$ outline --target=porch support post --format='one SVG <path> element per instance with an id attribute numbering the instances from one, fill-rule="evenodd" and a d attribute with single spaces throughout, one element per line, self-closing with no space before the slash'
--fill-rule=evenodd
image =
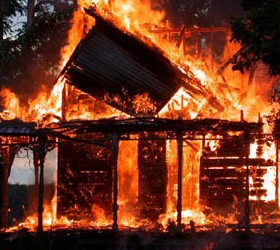
<path id="1" fill-rule="evenodd" d="M 119 148 L 118 143 L 118 132 L 113 131 L 112 139 L 113 161 L 113 203 L 113 221 L 112 230 L 116 232 L 118 231 L 118 226 L 117 222 L 118 216 L 118 202 L 117 204 L 118 198 L 118 152 Z"/>
<path id="2" fill-rule="evenodd" d="M 38 203 L 38 223 L 37 232 L 39 233 L 43 232 L 43 213 L 44 207 L 43 209 L 44 191 L 44 165 L 46 152 L 45 145 L 45 138 L 41 136 L 40 136 L 38 140 L 38 147 L 37 147 L 39 159 L 40 173 L 39 180 L 39 184 Z"/>
<path id="3" fill-rule="evenodd" d="M 182 220 L 182 169 L 183 151 L 183 138 L 182 131 L 178 131 L 177 134 L 177 147 L 178 165 L 178 178 L 177 183 L 178 181 L 177 194 L 177 228 L 180 233 L 182 229 L 181 218 Z"/>
<path id="4" fill-rule="evenodd" d="M 246 171 L 246 175 L 245 200 L 244 214 L 245 226 L 245 230 L 248 234 L 250 230 L 250 207 L 249 194 L 250 196 L 249 188 L 249 184 L 250 168 L 249 163 L 250 145 L 250 134 L 248 131 L 244 131 L 245 149 L 245 153 Z"/>

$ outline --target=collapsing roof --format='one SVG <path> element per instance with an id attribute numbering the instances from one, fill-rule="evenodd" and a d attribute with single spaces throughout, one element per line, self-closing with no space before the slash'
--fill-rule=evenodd
<path id="1" fill-rule="evenodd" d="M 130 115 L 153 115 L 159 112 L 177 91 L 182 85 L 194 94 L 209 96 L 209 94 L 204 91 L 199 87 L 195 87 L 183 80 L 191 78 L 184 74 L 167 59 L 156 47 L 148 46 L 132 35 L 123 32 L 107 21 L 98 15 L 90 8 L 85 11 L 96 19 L 96 23 L 84 39 L 82 39 L 60 74 L 68 84 L 73 85 L 79 89 Z M 144 94 L 148 94 L 147 102 L 145 104 L 148 108 L 139 109 L 139 103 L 137 106 L 136 98 Z M 223 108 L 216 102 L 211 104 L 221 109 Z"/>

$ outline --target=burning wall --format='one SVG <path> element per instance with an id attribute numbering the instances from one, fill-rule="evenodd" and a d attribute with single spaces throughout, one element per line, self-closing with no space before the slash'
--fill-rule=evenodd
<path id="1" fill-rule="evenodd" d="M 58 217 L 66 216 L 70 219 L 79 220 L 81 216 L 91 218 L 98 215 L 94 215 L 94 206 L 98 206 L 108 217 L 110 213 L 112 205 L 112 194 L 113 190 L 112 183 L 112 153 L 109 145 L 97 145 L 79 142 L 75 142 L 71 143 L 67 142 L 61 142 L 59 146 L 58 157 L 57 196 L 59 197 L 57 201 L 58 210 L 57 213 Z M 87 139 L 91 138 L 91 135 L 86 135 Z"/>

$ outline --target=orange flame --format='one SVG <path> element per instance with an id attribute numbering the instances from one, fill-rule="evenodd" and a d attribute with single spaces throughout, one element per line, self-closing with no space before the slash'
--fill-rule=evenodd
<path id="1" fill-rule="evenodd" d="M 190 68 L 195 77 L 200 80 L 201 85 L 214 94 L 225 108 L 225 112 L 218 112 L 210 108 L 206 97 L 193 98 L 182 88 L 177 92 L 158 115 L 162 117 L 193 119 L 201 117 L 217 117 L 223 119 L 239 120 L 239 111 L 243 109 L 247 119 L 252 121 L 262 112 L 267 112 L 268 103 L 258 90 L 256 84 L 246 85 L 248 78 L 247 74 L 234 73 L 227 68 L 224 72 L 228 82 L 223 82 L 220 75 L 205 70 L 204 63 L 198 59 L 190 57 L 179 52 L 172 42 L 153 32 L 157 28 L 169 28 L 163 20 L 165 15 L 163 11 L 157 11 L 152 9 L 150 1 L 139 0 L 135 1 L 119 0 L 112 1 L 98 0 L 94 1 L 84 0 L 78 0 L 79 7 L 73 16 L 71 28 L 68 37 L 67 44 L 61 51 L 60 67 L 64 67 L 76 46 L 86 33 L 94 24 L 94 18 L 86 19 L 82 9 L 95 5 L 98 12 L 120 28 L 135 35 L 149 45 L 154 42 L 163 52 L 182 72 L 187 73 Z M 63 87 L 69 91 L 71 87 L 67 86 L 59 80 L 55 85 L 51 94 L 47 95 L 45 90 L 40 91 L 37 98 L 29 101 L 29 107 L 21 107 L 19 99 L 10 89 L 3 88 L 0 94 L 5 111 L 1 113 L 1 118 L 6 120 L 20 118 L 25 121 L 54 122 L 61 118 L 62 94 Z M 120 181 L 119 203 L 120 207 L 119 214 L 119 223 L 125 226 L 132 226 L 137 227 L 144 223 L 137 221 L 137 210 L 135 206 L 138 194 L 137 185 L 131 185 L 137 183 L 137 150 L 137 142 L 120 142 L 121 151 L 118 158 Z M 184 190 L 183 201 L 182 222 L 188 224 L 190 220 L 194 220 L 199 224 L 203 225 L 210 222 L 203 213 L 199 205 L 199 182 L 198 178 L 200 149 L 201 145 L 196 142 L 185 142 L 185 147 L 184 154 L 183 186 Z M 166 214 L 160 216 L 159 221 L 166 229 L 170 220 L 176 221 L 177 214 L 176 209 L 177 186 L 176 173 L 177 164 L 176 145 L 175 141 L 167 141 L 167 163 L 168 167 L 167 208 Z M 73 221 L 66 218 L 56 219 L 55 208 L 51 205 L 45 204 L 44 221 L 44 226 L 51 227 L 62 224 L 66 227 L 77 226 L 91 226 L 95 227 L 106 226 L 112 224 L 112 219 L 106 217 L 104 211 L 95 204 L 92 205 L 92 218 L 86 221 Z M 77 118 L 82 119 L 97 119 L 103 116 L 126 115 L 111 108 L 103 105 L 99 114 L 93 114 L 91 109 L 84 103 L 80 106 L 78 101 L 69 108 L 72 113 L 67 114 L 66 120 Z M 275 172 L 268 170 L 264 178 L 264 186 L 269 190 L 267 195 L 264 199 L 271 200 L 276 197 L 271 194 L 275 194 Z M 134 101 L 135 109 L 139 111 L 154 110 L 154 106 L 146 94 L 136 97 Z M 225 60 L 237 50 L 236 46 L 228 44 L 225 48 L 224 55 Z M 275 156 L 275 148 L 267 147 L 262 157 L 269 160 Z M 28 226 L 36 225 L 36 217 L 28 217 Z M 256 157 L 256 145 L 251 145 L 251 152 L 250 157 Z M 51 118 L 44 121 L 41 119 L 47 114 L 51 114 Z M 216 146 L 214 142 L 210 142 L 209 146 L 214 150 Z M 76 94 L 81 95 L 80 90 L 70 90 Z M 90 99 L 89 106 L 98 101 Z M 214 64 L 214 68 L 219 66 Z"/>

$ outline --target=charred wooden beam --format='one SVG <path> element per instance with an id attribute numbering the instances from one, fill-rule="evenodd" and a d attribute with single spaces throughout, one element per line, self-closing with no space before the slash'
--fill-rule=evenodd
<path id="1" fill-rule="evenodd" d="M 234 63 L 235 60 L 236 62 L 237 57 L 243 53 L 245 50 L 246 52 L 247 47 L 242 47 L 231 57 L 217 70 L 217 74 L 222 74 L 227 67 L 232 63 Z"/>
<path id="2" fill-rule="evenodd" d="M 73 128 L 72 132 L 78 134 L 82 133 L 95 132 L 109 133 L 113 131 L 117 131 L 121 133 L 127 133 L 149 131 L 164 131 L 169 132 L 173 131 L 194 132 L 198 132 L 201 134 L 207 132 L 215 134 L 223 134 L 228 131 L 237 132 L 242 132 L 247 131 L 251 133 L 259 133 L 262 129 L 263 123 L 259 122 L 257 123 L 251 122 L 249 123 L 244 121 L 240 122 L 231 122 L 226 120 L 214 119 L 181 120 L 164 119 L 156 118 L 134 118 L 130 119 L 117 120 L 111 119 L 106 119 L 94 121 L 85 121 L 69 122 L 61 123 L 62 127 L 72 126 Z"/>
<path id="3" fill-rule="evenodd" d="M 204 33 L 208 33 L 225 32 L 230 32 L 230 29 L 226 27 L 203 27 L 186 27 L 185 32 L 185 34 L 192 33 L 198 33 L 196 32 Z M 156 29 L 150 30 L 151 33 L 162 34 L 180 34 L 181 30 L 180 28 L 175 29 L 167 28 L 164 28 L 160 29 Z"/>
<path id="4" fill-rule="evenodd" d="M 183 41 L 185 33 L 186 25 L 183 25 L 183 26 L 180 32 L 178 42 L 177 40 L 176 46 L 179 50 L 180 46 Z"/>

